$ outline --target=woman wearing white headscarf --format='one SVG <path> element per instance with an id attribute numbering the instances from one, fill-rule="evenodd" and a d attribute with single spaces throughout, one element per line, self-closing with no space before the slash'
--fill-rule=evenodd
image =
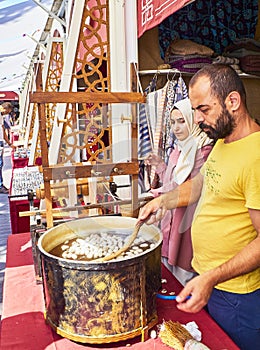
<path id="1" fill-rule="evenodd" d="M 174 147 L 169 157 L 168 165 L 167 166 L 161 158 L 154 154 L 150 154 L 147 159 L 146 163 L 155 167 L 155 171 L 159 176 L 162 186 L 159 188 L 150 190 L 154 197 L 158 196 L 173 189 L 180 184 L 193 177 L 197 174 L 207 158 L 213 146 L 213 142 L 194 122 L 193 113 L 189 99 L 187 98 L 176 102 L 171 112 L 171 117 L 172 131 L 176 139 L 174 143 Z M 195 203 L 187 207 L 181 207 L 168 211 L 160 223 L 160 227 L 163 233 L 162 260 L 167 267 L 183 285 L 195 275 L 191 267 L 192 253 L 191 235 L 190 231 L 192 219 L 197 203 Z"/>

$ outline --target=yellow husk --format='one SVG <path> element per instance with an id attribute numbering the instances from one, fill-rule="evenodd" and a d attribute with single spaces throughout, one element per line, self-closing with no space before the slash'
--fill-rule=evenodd
<path id="1" fill-rule="evenodd" d="M 165 321 L 167 322 L 164 322 L 160 330 L 159 335 L 163 343 L 175 349 L 176 350 L 183 350 L 185 345 L 186 341 L 193 338 L 189 332 L 178 322 L 169 321 Z"/>

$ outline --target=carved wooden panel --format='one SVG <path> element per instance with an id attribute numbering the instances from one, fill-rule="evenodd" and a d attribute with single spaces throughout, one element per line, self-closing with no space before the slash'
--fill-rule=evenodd
<path id="1" fill-rule="evenodd" d="M 49 61 L 45 86 L 45 91 L 52 92 L 58 92 L 59 88 L 62 72 L 64 60 L 64 53 L 63 55 L 64 50 L 62 41 L 57 39 L 57 41 L 52 41 L 51 46 L 50 60 Z M 57 103 L 49 103 L 45 104 L 46 112 L 46 134 L 48 143 L 51 139 L 56 107 Z M 41 156 L 40 134 L 38 134 L 36 145 L 35 155 L 34 159 L 34 163 L 36 162 L 36 158 Z"/>
<path id="2" fill-rule="evenodd" d="M 60 81 L 62 73 L 64 59 L 63 52 L 63 42 L 61 41 L 53 41 L 52 43 L 51 54 L 49 63 L 48 72 L 46 83 L 46 88 L 45 86 L 46 91 L 58 91 L 59 89 Z"/>
<path id="3" fill-rule="evenodd" d="M 96 92 L 110 92 L 109 54 L 108 33 L 109 28 L 108 17 L 108 1 L 100 0 L 86 0 L 83 13 L 74 67 L 75 74 L 72 79 L 71 88 L 76 81 L 77 91 Z M 63 131 L 63 136 L 61 142 L 59 163 L 71 162 L 75 161 L 75 153 L 80 152 L 80 161 L 105 162 L 111 159 L 111 123 L 107 105 L 103 105 L 99 103 L 91 101 L 86 101 L 86 103 L 78 103 L 74 105 L 67 105 L 66 116 Z"/>

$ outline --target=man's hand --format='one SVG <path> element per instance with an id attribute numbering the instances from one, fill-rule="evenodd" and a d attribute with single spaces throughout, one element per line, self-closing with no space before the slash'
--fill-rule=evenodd
<path id="1" fill-rule="evenodd" d="M 209 271 L 199 276 L 194 277 L 193 279 L 189 281 L 178 295 L 176 299 L 177 303 L 177 308 L 183 311 L 193 313 L 199 312 L 208 302 L 209 299 L 215 284 L 212 279 Z M 190 296 L 189 300 L 186 298 Z"/>
<path id="2" fill-rule="evenodd" d="M 139 214 L 138 221 L 144 221 L 149 225 L 154 223 L 162 219 L 165 214 L 167 210 L 167 209 L 163 207 L 162 202 L 163 204 L 162 197 L 163 196 L 158 196 L 160 197 L 155 198 L 149 202 L 143 207 L 140 210 Z"/>

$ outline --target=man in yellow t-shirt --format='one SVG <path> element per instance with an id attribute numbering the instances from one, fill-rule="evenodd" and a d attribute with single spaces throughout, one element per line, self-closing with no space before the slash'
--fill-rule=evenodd
<path id="1" fill-rule="evenodd" d="M 260 149 L 260 133 L 256 132 L 234 142 L 229 143 L 225 143 L 224 139 L 218 140 L 209 156 L 208 160 L 202 169 L 202 173 L 204 177 L 204 188 L 192 225 L 192 236 L 193 248 L 196 252 L 192 264 L 195 270 L 200 274 L 219 266 L 237 254 L 246 246 L 257 237 L 257 232 L 252 223 L 249 208 L 253 209 L 260 210 L 260 159 L 260 153 L 248 152 L 248 150 Z M 215 288 L 234 293 L 246 293 L 251 292 L 260 287 L 260 268 L 219 283 Z M 238 169 L 243 169 L 242 173 Z"/>
<path id="2" fill-rule="evenodd" d="M 235 342 L 241 350 L 255 350 L 260 342 L 260 125 L 251 118 L 246 105 L 246 94 L 242 81 L 234 70 L 228 66 L 217 64 L 212 64 L 204 67 L 191 78 L 189 85 L 189 95 L 194 112 L 194 119 L 209 136 L 217 141 L 201 171 L 196 177 L 146 204 L 140 212 L 139 219 L 152 223 L 161 219 L 168 209 L 189 205 L 200 198 L 198 206 L 192 223 L 193 266 L 198 275 L 188 282 L 177 297 L 177 307 L 181 310 L 189 312 L 199 312 L 206 304 L 210 314 Z"/>

